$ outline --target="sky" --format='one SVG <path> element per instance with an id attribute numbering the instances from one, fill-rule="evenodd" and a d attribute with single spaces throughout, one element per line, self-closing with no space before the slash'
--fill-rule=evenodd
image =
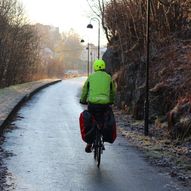
<path id="1" fill-rule="evenodd" d="M 52 25 L 56 27 L 59 27 L 61 33 L 62 31 L 66 32 L 73 28 L 75 32 L 77 32 L 83 40 L 84 38 L 85 42 L 88 42 L 97 45 L 98 39 L 98 23 L 96 20 L 90 23 L 92 23 L 94 27 L 93 29 L 87 29 L 87 24 L 89 24 L 91 16 L 87 16 L 92 14 L 92 18 L 94 16 L 87 2 L 87 0 L 20 0 L 20 1 L 23 5 L 27 16 L 32 24 L 37 23 L 39 23 L 47 25 Z M 105 36 L 102 30 L 101 31 L 101 38 L 100 43 L 103 45 L 107 43 L 106 40 Z"/>

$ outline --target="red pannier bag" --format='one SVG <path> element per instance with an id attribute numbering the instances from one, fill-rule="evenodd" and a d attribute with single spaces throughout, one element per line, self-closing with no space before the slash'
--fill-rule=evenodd
<path id="1" fill-rule="evenodd" d="M 95 120 L 91 113 L 89 112 L 87 111 L 89 110 L 84 110 L 84 111 L 80 113 L 79 121 L 80 125 L 80 129 L 82 140 L 89 144 L 93 143 L 93 142 L 95 138 L 96 131 L 95 126 Z"/>
<path id="2" fill-rule="evenodd" d="M 91 113 L 86 110 L 84 110 L 84 111 L 80 113 L 79 121 L 80 125 L 80 129 L 82 140 L 90 144 L 95 140 L 96 128 L 95 130 L 96 125 L 95 120 Z M 102 130 L 102 133 L 104 142 L 106 142 L 113 143 L 115 140 L 117 136 L 116 129 L 116 123 L 114 115 L 112 109 L 109 109 L 104 115 L 104 126 Z"/>

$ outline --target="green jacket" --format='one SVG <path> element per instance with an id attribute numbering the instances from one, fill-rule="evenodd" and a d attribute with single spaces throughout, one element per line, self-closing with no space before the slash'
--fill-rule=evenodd
<path id="1" fill-rule="evenodd" d="M 115 96 L 115 87 L 113 82 L 111 76 L 104 71 L 97 71 L 89 76 L 84 85 L 82 90 L 82 94 L 80 100 L 82 103 L 89 102 L 87 103 L 98 104 L 111 104 L 114 102 Z"/>

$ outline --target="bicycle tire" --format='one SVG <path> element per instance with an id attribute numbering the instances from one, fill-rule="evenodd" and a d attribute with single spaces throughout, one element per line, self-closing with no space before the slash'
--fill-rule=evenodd
<path id="1" fill-rule="evenodd" d="M 96 161 L 97 152 L 96 148 L 94 148 L 94 158 Z"/>
<path id="2" fill-rule="evenodd" d="M 96 134 L 93 146 L 94 154 L 94 158 L 96 162 L 98 168 L 99 168 L 101 161 L 101 156 L 103 149 L 103 144 L 100 130 L 97 128 L 96 129 Z"/>
<path id="3" fill-rule="evenodd" d="M 94 159 L 97 160 L 97 155 L 98 145 L 97 132 L 96 133 L 96 137 L 94 143 Z"/>
<path id="4" fill-rule="evenodd" d="M 101 161 L 101 156 L 102 148 L 101 137 L 99 133 L 98 135 L 98 141 L 97 154 L 96 159 L 97 157 L 97 167 L 99 168 Z"/>
<path id="5" fill-rule="evenodd" d="M 96 162 L 98 168 L 99 168 L 101 159 L 101 153 L 102 147 L 101 136 L 99 131 L 97 128 L 96 133 L 96 135 L 93 147 L 94 147 L 94 158 Z"/>

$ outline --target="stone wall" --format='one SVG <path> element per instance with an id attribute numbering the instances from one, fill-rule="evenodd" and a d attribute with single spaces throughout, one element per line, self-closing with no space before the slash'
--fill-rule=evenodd
<path id="1" fill-rule="evenodd" d="M 186 97 L 191 96 L 191 77 L 190 73 L 191 69 L 191 40 L 186 40 L 176 39 L 170 43 L 166 46 L 157 51 L 157 54 L 150 59 L 150 72 L 149 83 L 150 87 L 149 94 L 150 110 L 149 115 L 151 120 L 153 121 L 159 116 L 164 116 L 177 104 L 177 100 L 182 97 Z M 116 104 L 119 108 L 124 109 L 131 114 L 132 114 L 135 119 L 143 119 L 144 117 L 145 84 L 145 75 L 146 67 L 144 62 L 141 61 L 127 62 L 124 66 L 121 62 L 116 52 L 112 48 L 108 48 L 103 57 L 107 64 L 107 71 L 112 74 L 114 81 L 116 82 L 117 90 Z"/>
<path id="2" fill-rule="evenodd" d="M 142 119 L 144 114 L 144 100 L 145 96 L 144 92 L 145 86 L 145 63 L 141 62 L 133 63 L 129 63 L 128 65 L 122 66 L 121 65 L 119 60 L 114 51 L 110 48 L 104 53 L 103 58 L 107 64 L 107 69 L 106 67 L 107 72 L 113 74 L 113 78 L 116 84 L 117 90 L 116 104 L 119 108 L 127 110 L 127 112 L 131 113 L 136 119 Z"/>

